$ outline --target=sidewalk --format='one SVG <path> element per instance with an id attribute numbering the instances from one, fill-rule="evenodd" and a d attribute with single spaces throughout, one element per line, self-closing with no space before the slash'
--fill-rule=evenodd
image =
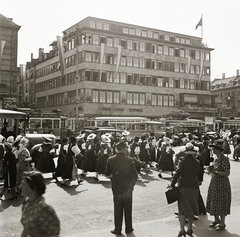
<path id="1" fill-rule="evenodd" d="M 231 211 L 231 215 L 227 216 L 226 221 L 227 226 L 225 231 L 217 231 L 213 228 L 208 228 L 209 224 L 213 221 L 213 217 L 208 215 L 199 217 L 200 220 L 194 221 L 193 228 L 193 235 L 197 237 L 240 237 L 240 222 L 239 224 L 240 216 L 240 207 L 232 207 Z M 134 232 L 130 234 L 123 233 L 121 236 L 124 237 L 174 237 L 178 235 L 179 229 L 179 223 L 177 218 L 173 215 L 173 216 L 169 217 L 146 222 L 136 223 L 134 225 Z M 83 233 L 81 233 L 65 236 L 66 237 L 112 237 L 116 236 L 112 234 L 110 232 L 111 229 L 101 229 L 99 230 L 95 230 Z M 123 228 L 124 231 L 124 225 Z"/>

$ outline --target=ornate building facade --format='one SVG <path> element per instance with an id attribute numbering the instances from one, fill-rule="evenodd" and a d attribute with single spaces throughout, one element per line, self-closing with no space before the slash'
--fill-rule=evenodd
<path id="1" fill-rule="evenodd" d="M 19 70 L 17 66 L 18 44 L 18 32 L 21 27 L 14 23 L 11 18 L 8 18 L 0 14 L 0 108 L 5 108 L 10 109 L 16 107 L 17 101 L 17 83 L 19 76 Z"/>
<path id="2" fill-rule="evenodd" d="M 64 115 L 74 118 L 82 117 L 87 118 L 94 116 L 143 116 L 151 118 L 158 118 L 167 111 L 180 109 L 190 112 L 192 118 L 200 118 L 204 120 L 204 116 L 214 116 L 216 112 L 214 96 L 210 94 L 211 53 L 213 49 L 205 46 L 201 38 L 192 36 L 118 22 L 92 17 L 88 17 L 63 31 L 63 36 L 58 37 L 51 44 L 52 50 L 46 53 L 43 49 L 39 49 L 38 59 L 31 57 L 31 61 L 26 63 L 26 77 L 23 85 L 26 90 L 22 96 L 27 96 L 26 100 L 41 110 L 50 111 L 57 109 L 61 110 Z"/>

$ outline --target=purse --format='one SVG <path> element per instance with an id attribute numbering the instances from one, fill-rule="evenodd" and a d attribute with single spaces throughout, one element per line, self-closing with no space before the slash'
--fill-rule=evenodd
<path id="1" fill-rule="evenodd" d="M 169 186 L 167 191 L 165 193 L 168 204 L 174 203 L 175 202 L 179 200 L 180 200 L 181 196 L 180 198 L 180 194 L 177 186 L 176 188 L 175 186 L 173 187 Z"/>

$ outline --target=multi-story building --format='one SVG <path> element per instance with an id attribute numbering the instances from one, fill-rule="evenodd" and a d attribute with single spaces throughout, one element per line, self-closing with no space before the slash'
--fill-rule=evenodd
<path id="1" fill-rule="evenodd" d="M 231 77 L 225 77 L 225 73 L 222 74 L 222 78 L 220 79 L 214 79 L 211 83 L 211 94 L 216 97 L 216 102 L 217 112 L 216 117 L 240 117 L 240 79 L 239 70 L 240 69 L 236 70 L 236 75 Z"/>
<path id="2" fill-rule="evenodd" d="M 210 53 L 213 49 L 204 45 L 201 38 L 187 35 L 107 20 L 92 17 L 88 17 L 63 31 L 63 36 L 51 43 L 52 51 L 45 53 L 43 49 L 39 49 L 39 57 L 26 64 L 26 78 L 24 87 L 29 101 L 42 110 L 61 109 L 63 114 L 75 118 L 81 116 L 87 117 L 98 116 L 141 116 L 156 118 L 169 111 L 180 109 L 190 112 L 192 118 L 199 118 L 204 119 L 205 116 L 214 116 L 216 111 L 214 98 L 210 93 Z"/>
<path id="3" fill-rule="evenodd" d="M 16 107 L 17 97 L 17 83 L 19 76 L 19 70 L 17 66 L 17 61 L 18 39 L 18 32 L 21 27 L 14 23 L 11 18 L 8 18 L 0 14 L 0 108 L 12 108 Z"/>

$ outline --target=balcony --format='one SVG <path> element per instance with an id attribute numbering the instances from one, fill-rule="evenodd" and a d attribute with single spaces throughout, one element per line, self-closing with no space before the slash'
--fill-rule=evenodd
<path id="1" fill-rule="evenodd" d="M 181 106 L 178 108 L 187 112 L 206 112 L 204 111 L 209 112 L 217 112 L 217 108 L 208 106 L 209 105 L 184 105 L 186 106 Z"/>

